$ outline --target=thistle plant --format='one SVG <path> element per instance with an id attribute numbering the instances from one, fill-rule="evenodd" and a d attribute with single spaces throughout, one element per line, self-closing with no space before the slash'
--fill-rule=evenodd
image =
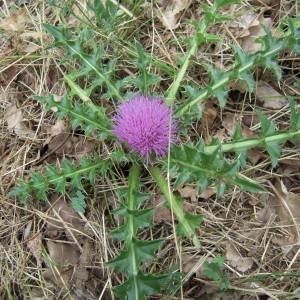
<path id="1" fill-rule="evenodd" d="M 225 108 L 228 92 L 225 85 L 229 82 L 239 80 L 244 82 L 251 94 L 255 84 L 251 71 L 255 65 L 261 65 L 271 70 L 279 81 L 281 72 L 275 57 L 280 51 L 287 49 L 296 53 L 300 53 L 300 37 L 299 20 L 287 19 L 286 24 L 289 28 L 278 37 L 274 37 L 268 28 L 264 28 L 266 34 L 258 40 L 262 46 L 258 52 L 251 54 L 244 52 L 237 46 L 232 47 L 237 62 L 229 71 L 224 72 L 208 64 L 203 65 L 211 76 L 209 84 L 202 88 L 194 84 L 183 82 L 186 73 L 193 57 L 201 44 L 219 41 L 218 37 L 208 33 L 208 28 L 213 24 L 226 21 L 228 17 L 221 15 L 218 10 L 225 5 L 237 2 L 230 0 L 216 0 L 212 6 L 202 5 L 204 16 L 202 20 L 190 22 L 195 26 L 195 34 L 188 39 L 188 52 L 180 61 L 181 65 L 177 72 L 159 63 L 158 59 L 147 54 L 139 42 L 135 43 L 135 48 L 128 50 L 129 55 L 134 56 L 137 75 L 118 77 L 118 62 L 116 53 L 108 56 L 103 46 L 99 46 L 92 30 L 88 26 L 75 32 L 69 28 L 44 25 L 45 30 L 54 37 L 53 47 L 63 46 L 67 52 L 66 61 L 76 61 L 78 68 L 64 77 L 68 90 L 60 102 L 55 101 L 53 95 L 34 97 L 48 110 L 56 106 L 58 119 L 69 116 L 73 129 L 82 127 L 87 137 L 96 132 L 103 143 L 113 143 L 116 147 L 107 155 L 96 155 L 92 158 L 82 158 L 77 166 L 64 159 L 59 166 L 47 165 L 43 173 L 31 172 L 29 180 L 21 182 L 10 194 L 21 198 L 25 204 L 31 196 L 39 200 L 46 200 L 48 191 L 51 185 L 59 193 L 64 194 L 66 190 L 71 191 L 77 201 L 73 207 L 83 213 L 85 208 L 81 192 L 87 184 L 94 185 L 97 174 L 109 176 L 108 170 L 114 165 L 129 161 L 132 165 L 128 180 L 128 185 L 119 207 L 114 211 L 124 219 L 123 225 L 111 232 L 111 236 L 123 245 L 118 255 L 107 262 L 107 266 L 120 273 L 126 273 L 126 281 L 116 287 L 115 294 L 122 299 L 142 299 L 147 295 L 153 295 L 173 282 L 172 273 L 168 272 L 154 275 L 142 264 L 156 259 L 156 253 L 163 245 L 163 239 L 147 241 L 138 239 L 139 231 L 151 225 L 150 219 L 153 212 L 153 208 L 147 208 L 147 198 L 141 191 L 141 169 L 147 171 L 163 195 L 176 218 L 176 235 L 188 238 L 198 250 L 201 246 L 198 229 L 204 216 L 185 213 L 181 205 L 182 200 L 173 193 L 170 181 L 175 190 L 186 183 L 196 184 L 200 193 L 212 185 L 217 187 L 217 197 L 221 197 L 228 188 L 235 186 L 250 192 L 262 192 L 266 189 L 260 184 L 240 173 L 241 168 L 246 167 L 247 149 L 263 145 L 270 156 L 272 167 L 275 167 L 280 157 L 281 144 L 288 139 L 300 137 L 300 111 L 296 106 L 293 99 L 290 99 L 291 115 L 291 129 L 283 132 L 277 131 L 275 123 L 257 111 L 261 126 L 261 136 L 257 138 L 244 138 L 241 133 L 241 127 L 237 127 L 230 143 L 224 143 L 214 140 L 207 146 L 202 139 L 181 143 L 180 130 L 188 127 L 191 122 L 200 118 L 198 104 L 210 98 L 217 98 L 221 107 Z M 174 76 L 172 83 L 164 96 L 151 96 L 151 89 L 163 78 L 149 72 L 148 66 L 154 62 L 160 70 Z M 105 26 L 105 16 L 116 13 L 117 7 L 110 0 L 106 9 L 98 0 L 93 5 L 89 2 L 89 7 L 95 14 L 95 20 Z M 92 95 L 95 89 L 101 90 L 104 101 L 99 105 L 94 104 Z M 177 101 L 178 91 L 184 89 L 188 97 L 187 101 Z M 219 272 L 216 278 L 226 288 L 230 285 Z M 230 159 L 226 157 L 225 152 L 232 152 L 237 155 Z M 107 114 L 106 105 L 113 107 L 114 113 Z M 224 262 L 220 258 L 215 264 L 219 267 Z M 207 265 L 207 269 L 215 267 L 215 265 Z M 111 25 L 118 21 L 115 17 Z M 118 44 L 117 36 L 114 43 Z M 169 176 L 167 181 L 166 172 Z"/>
<path id="2" fill-rule="evenodd" d="M 154 153 L 156 157 L 164 157 L 167 155 L 169 138 L 169 130 L 170 110 L 168 106 L 159 99 L 151 99 L 150 97 L 136 96 L 136 97 L 127 102 L 120 105 L 119 108 L 119 113 L 115 118 L 115 127 L 114 131 L 118 139 L 121 141 L 127 142 L 133 150 L 138 152 L 141 157 L 145 157 L 147 163 L 151 161 L 151 154 Z M 173 118 L 170 130 L 171 134 L 170 138 L 173 143 L 177 140 L 176 135 L 177 130 L 176 123 Z"/>

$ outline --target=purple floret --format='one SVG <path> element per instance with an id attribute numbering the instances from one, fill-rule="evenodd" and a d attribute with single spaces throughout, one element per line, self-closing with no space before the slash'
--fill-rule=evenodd
<path id="1" fill-rule="evenodd" d="M 145 97 L 140 95 L 138 95 L 126 102 L 119 105 L 119 114 L 114 117 L 115 126 L 114 128 L 114 132 L 119 140 L 126 142 L 131 146 L 134 151 L 139 153 L 146 158 L 147 162 L 151 161 L 150 155 L 155 152 L 156 157 L 166 157 L 168 150 L 169 128 L 170 112 L 170 108 L 158 98 Z M 177 129 L 176 122 L 172 117 L 172 125 L 170 137 L 172 143 L 177 142 L 176 133 L 177 135 Z"/>

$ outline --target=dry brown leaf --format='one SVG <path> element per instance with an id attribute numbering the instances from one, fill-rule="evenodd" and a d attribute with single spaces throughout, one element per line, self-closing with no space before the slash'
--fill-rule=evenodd
<path id="1" fill-rule="evenodd" d="M 207 102 L 205 106 L 205 107 L 202 118 L 201 119 L 201 126 L 202 126 L 209 129 L 211 127 L 215 120 L 217 116 L 217 111 L 212 102 Z"/>
<path id="2" fill-rule="evenodd" d="M 273 7 L 279 3 L 279 1 L 277 0 L 250 0 L 249 3 L 251 4 L 267 7 L 271 6 Z"/>
<path id="3" fill-rule="evenodd" d="M 212 126 L 215 120 L 217 115 L 217 111 L 213 104 L 211 102 L 207 102 L 204 107 L 202 104 L 200 108 L 199 106 L 199 109 L 203 110 L 203 115 L 201 119 L 200 130 L 202 132 L 204 139 L 207 144 L 211 142 L 212 138 L 209 133 Z"/>
<path id="4" fill-rule="evenodd" d="M 60 288 L 66 285 L 67 287 L 69 284 L 71 279 L 74 272 L 74 267 L 70 267 L 62 269 L 61 269 L 57 271 L 51 268 L 47 268 L 42 274 L 43 278 L 47 281 L 51 281 L 53 283 L 59 288 Z M 59 271 L 59 275 L 58 273 Z"/>
<path id="5" fill-rule="evenodd" d="M 159 223 L 163 221 L 170 222 L 172 222 L 172 217 L 171 210 L 168 208 L 164 206 L 165 198 L 161 195 L 159 198 L 155 199 L 155 203 L 154 204 L 155 208 L 153 216 L 153 222 L 155 223 Z"/>
<path id="6" fill-rule="evenodd" d="M 256 87 L 255 92 L 257 99 L 263 103 L 263 107 L 268 108 L 275 109 L 279 109 L 283 107 L 288 104 L 288 100 L 275 90 L 272 86 L 265 82 L 261 80 L 257 83 Z"/>
<path id="7" fill-rule="evenodd" d="M 248 152 L 248 159 L 251 163 L 253 166 L 257 164 L 263 155 L 263 152 L 260 150 L 253 148 L 255 149 L 249 149 Z"/>
<path id="8" fill-rule="evenodd" d="M 70 128 L 69 124 L 64 120 L 57 120 L 55 124 L 48 129 L 47 132 L 49 136 L 48 137 L 44 143 L 44 146 L 50 143 L 51 140 L 56 136 L 60 134 L 64 134 L 69 132 Z"/>
<path id="9" fill-rule="evenodd" d="M 245 82 L 238 80 L 236 81 L 232 81 L 227 84 L 227 88 L 230 90 L 236 91 L 240 91 L 239 92 L 244 94 L 245 93 L 248 91 L 248 88 Z"/>
<path id="10" fill-rule="evenodd" d="M 241 272 L 246 272 L 247 270 L 251 269 L 254 261 L 253 260 L 251 257 L 242 257 L 235 247 L 229 242 L 227 243 L 226 244 L 226 258 L 229 264 L 236 269 Z"/>
<path id="11" fill-rule="evenodd" d="M 298 158 L 292 159 L 282 159 L 280 160 L 280 164 L 284 165 L 288 167 L 293 170 L 294 170 L 298 172 L 300 168 L 300 163 L 299 156 Z"/>
<path id="12" fill-rule="evenodd" d="M 61 237 L 64 233 L 69 241 L 74 241 L 74 240 L 70 232 L 72 232 L 75 237 L 79 236 L 80 232 L 84 232 L 84 222 L 80 217 L 74 210 L 71 203 L 66 203 L 61 197 L 54 205 L 50 211 L 49 218 L 46 218 L 47 225 L 46 228 L 46 233 L 49 237 L 57 239 Z M 72 231 L 72 229 L 76 229 L 76 231 Z"/>
<path id="13" fill-rule="evenodd" d="M 53 152 L 57 155 L 64 155 L 78 159 L 79 159 L 83 156 L 90 154 L 92 154 L 94 149 L 94 144 L 90 141 L 86 140 L 84 136 L 73 136 L 68 133 L 59 133 L 51 139 L 48 145 L 48 150 Z"/>
<path id="14" fill-rule="evenodd" d="M 42 47 L 38 45 L 33 43 L 24 43 L 24 47 L 23 45 L 22 50 L 26 53 L 31 53 L 35 52 Z"/>
<path id="15" fill-rule="evenodd" d="M 23 114 L 21 110 L 16 107 L 17 106 L 13 104 L 8 106 L 4 115 L 4 120 L 7 122 L 9 130 L 13 130 L 16 135 L 21 138 L 33 138 L 35 134 L 34 131 L 30 130 L 26 125 L 23 118 Z"/>
<path id="16" fill-rule="evenodd" d="M 77 288 L 83 289 L 86 281 L 87 281 L 89 277 L 89 273 L 86 267 L 87 266 L 88 266 L 91 260 L 90 253 L 91 249 L 91 245 L 89 241 L 89 240 L 86 239 L 83 244 L 82 251 L 82 253 L 79 259 L 79 265 L 76 269 L 75 278 L 76 278 L 76 282 L 75 284 Z"/>
<path id="17" fill-rule="evenodd" d="M 27 10 L 23 9 L 12 15 L 6 18 L 0 20 L 0 29 L 10 32 L 23 32 L 25 28 L 26 23 L 28 23 L 29 19 L 27 15 L 26 16 L 26 11 Z"/>
<path id="18" fill-rule="evenodd" d="M 205 260 L 205 258 L 198 255 L 193 255 L 186 253 L 184 253 L 181 258 L 183 269 L 183 273 L 185 274 L 189 274 L 187 273 L 191 272 L 195 273 L 197 277 L 200 277 L 203 272 L 203 268 L 202 265 L 198 267 L 196 266 L 201 260 L 201 259 Z"/>
<path id="19" fill-rule="evenodd" d="M 23 240 L 26 240 L 29 236 L 31 231 L 32 225 L 32 220 L 30 220 L 27 224 L 24 230 L 23 235 Z"/>
<path id="20" fill-rule="evenodd" d="M 42 259 L 41 261 L 42 253 L 42 234 L 40 233 L 35 236 L 35 237 L 31 239 L 27 242 L 27 246 L 30 251 L 36 260 L 37 262 L 37 266 L 40 267 L 41 267 Z"/>
<path id="21" fill-rule="evenodd" d="M 58 267 L 64 267 L 68 265 L 76 265 L 79 261 L 80 255 L 80 251 L 77 245 L 75 244 L 70 244 L 59 242 L 55 242 L 51 240 L 47 240 L 47 246 L 49 254 L 49 255 L 54 262 L 60 266 Z"/>
<path id="22" fill-rule="evenodd" d="M 69 131 L 69 126 L 67 125 L 65 120 L 57 120 L 55 124 L 50 128 L 49 133 L 51 138 L 57 136 L 58 134 L 65 133 Z"/>
<path id="23" fill-rule="evenodd" d="M 214 187 L 210 187 L 208 188 L 199 195 L 199 198 L 202 198 L 206 200 L 210 198 L 212 196 L 216 194 L 216 188 Z"/>
<path id="24" fill-rule="evenodd" d="M 194 203 L 198 201 L 198 191 L 197 187 L 194 187 L 192 186 L 187 185 L 182 188 L 179 188 L 178 191 L 181 197 L 184 198 L 189 198 Z"/>
<path id="25" fill-rule="evenodd" d="M 166 199 L 162 196 L 155 200 L 156 203 L 154 204 L 155 208 L 153 216 L 153 221 L 154 223 L 167 222 L 172 222 L 172 214 L 171 209 L 165 206 L 164 207 L 165 200 Z M 194 213 L 196 205 L 191 203 L 187 201 L 182 201 L 182 205 L 183 211 L 191 213 Z M 174 218 L 176 221 L 176 217 L 174 214 Z"/>
<path id="26" fill-rule="evenodd" d="M 30 299 L 33 300 L 47 300 L 47 297 L 44 295 L 43 290 L 44 289 L 40 288 L 35 287 L 31 289 L 30 294 Z"/>
<path id="27" fill-rule="evenodd" d="M 171 0 L 167 7 L 159 13 L 161 22 L 162 22 L 164 26 L 168 29 L 174 29 L 179 25 L 178 20 L 180 18 L 181 12 L 188 8 L 192 1 L 190 0 Z"/>
<path id="28" fill-rule="evenodd" d="M 265 18 L 262 16 L 260 17 L 259 18 L 259 24 L 257 24 L 257 20 L 250 25 L 247 30 L 249 33 L 241 37 L 241 46 L 244 51 L 248 52 L 253 53 L 261 49 L 261 44 L 254 41 L 259 37 L 265 36 L 265 32 L 263 28 L 260 24 L 262 24 L 270 28 L 273 33 L 275 32 L 275 31 L 273 27 L 273 22 L 271 18 Z"/>
<path id="29" fill-rule="evenodd" d="M 274 186 L 270 184 L 272 189 L 275 194 L 274 196 L 270 197 L 271 205 L 274 205 L 277 214 L 281 225 L 287 226 L 286 228 L 290 234 L 290 237 L 286 240 L 285 244 L 291 244 L 296 243 L 300 241 L 300 195 L 290 192 L 289 193 L 281 180 L 277 179 Z"/>
<path id="30" fill-rule="evenodd" d="M 227 131 L 230 138 L 233 136 L 237 125 L 239 124 L 238 119 L 236 115 L 231 113 L 226 113 L 225 117 L 223 118 L 222 123 L 223 126 L 226 130 Z M 242 125 L 242 133 L 243 137 L 252 137 L 255 135 L 246 125 L 245 127 L 243 123 Z"/>
<path id="31" fill-rule="evenodd" d="M 0 81 L 1 83 L 5 83 L 10 82 L 16 79 L 21 70 L 19 66 L 16 66 L 14 65 L 1 72 L 0 77 Z M 13 101 L 12 95 L 14 95 L 18 92 L 11 88 L 8 93 L 1 93 L 1 98 L 5 99 L 10 98 L 8 99 L 12 98 Z"/>

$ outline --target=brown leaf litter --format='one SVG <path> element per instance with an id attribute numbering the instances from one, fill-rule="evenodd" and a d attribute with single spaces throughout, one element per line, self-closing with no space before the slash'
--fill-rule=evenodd
<path id="1" fill-rule="evenodd" d="M 277 215 L 279 219 L 279 224 L 283 226 L 288 232 L 288 236 L 280 239 L 273 239 L 273 241 L 282 246 L 285 245 L 296 245 L 300 243 L 300 195 L 287 191 L 286 187 L 284 186 L 283 182 L 277 179 L 274 185 L 270 184 L 271 189 L 274 194 L 270 197 L 270 205 L 274 206 Z"/>
<path id="2" fill-rule="evenodd" d="M 158 15 L 162 23 L 167 29 L 172 30 L 179 26 L 179 25 L 178 21 L 182 13 L 189 7 L 192 2 L 191 0 L 170 0 L 164 9 L 158 11 Z"/>
<path id="3" fill-rule="evenodd" d="M 50 282 L 59 288 L 67 287 L 69 289 L 73 283 L 75 284 L 77 292 L 88 296 L 85 286 L 90 277 L 90 272 L 86 269 L 91 263 L 91 254 L 92 246 L 85 232 L 85 223 L 77 213 L 73 209 L 71 203 L 64 201 L 61 197 L 56 199 L 54 196 L 52 205 L 45 216 L 46 224 L 46 228 L 45 233 L 48 255 L 44 258 L 47 268 L 43 271 L 42 275 L 46 282 Z"/>
<path id="4" fill-rule="evenodd" d="M 27 124 L 25 119 L 24 119 L 22 110 L 17 108 L 17 106 L 13 104 L 12 104 L 7 107 L 4 115 L 4 119 L 7 123 L 7 128 L 12 131 L 20 138 L 24 139 L 29 138 L 33 139 L 35 135 L 35 132 L 29 128 Z"/>
<path id="5" fill-rule="evenodd" d="M 81 218 L 74 210 L 71 203 L 67 202 L 62 198 L 57 198 L 54 202 L 47 215 L 45 218 L 46 224 L 46 229 L 45 233 L 49 238 L 56 239 L 60 239 L 65 235 L 68 241 L 76 242 L 81 235 L 84 230 L 84 226 L 85 222 Z"/>
<path id="6" fill-rule="evenodd" d="M 244 51 L 248 52 L 253 53 L 261 49 L 261 44 L 256 42 L 256 39 L 259 37 L 265 36 L 265 32 L 262 25 L 267 26 L 276 37 L 278 34 L 275 30 L 273 26 L 273 22 L 272 18 L 268 17 L 264 17 L 263 11 L 257 13 L 254 11 L 245 7 L 237 10 L 236 15 L 233 21 L 229 25 L 232 31 L 232 34 L 237 38 L 240 43 L 240 45 Z M 233 6 L 233 10 L 236 6 Z"/>
<path id="7" fill-rule="evenodd" d="M 269 84 L 261 80 L 257 82 L 255 89 L 255 94 L 258 100 L 263 103 L 263 107 L 273 109 L 280 109 L 288 104 L 288 100 L 278 92 Z"/>
<path id="8" fill-rule="evenodd" d="M 27 246 L 30 251 L 35 259 L 36 259 L 37 265 L 37 267 L 41 267 L 42 265 L 42 233 L 38 233 L 38 234 L 34 236 L 30 239 L 27 242 Z"/>
<path id="9" fill-rule="evenodd" d="M 25 29 L 25 25 L 28 23 L 29 19 L 26 12 L 26 9 L 22 9 L 18 11 L 18 12 L 0 20 L 0 29 L 10 32 L 23 32 Z"/>
<path id="10" fill-rule="evenodd" d="M 254 262 L 252 258 L 250 257 L 243 257 L 236 248 L 233 243 L 230 243 L 230 241 L 227 241 L 226 244 L 226 260 L 232 267 L 236 268 L 239 272 L 243 272 L 243 273 L 251 269 L 253 265 Z"/>

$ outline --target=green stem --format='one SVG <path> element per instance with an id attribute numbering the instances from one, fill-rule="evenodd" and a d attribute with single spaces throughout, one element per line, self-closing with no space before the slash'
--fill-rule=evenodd
<path id="1" fill-rule="evenodd" d="M 65 75 L 65 80 L 71 89 L 82 101 L 86 103 L 93 108 L 97 108 L 96 107 L 92 102 L 92 101 L 84 90 L 71 79 L 70 75 Z"/>
<path id="2" fill-rule="evenodd" d="M 155 167 L 149 167 L 149 171 L 151 175 L 157 184 L 164 195 L 167 201 L 169 202 L 170 206 L 177 218 L 184 228 L 187 236 L 191 237 L 192 235 L 193 239 L 193 242 L 196 248 L 200 248 L 200 244 L 198 239 L 194 233 L 194 231 L 191 227 L 187 220 L 186 221 L 185 215 L 179 203 L 176 199 L 174 195 L 170 191 L 168 184 L 163 175 L 160 169 Z"/>
<path id="3" fill-rule="evenodd" d="M 128 219 L 130 231 L 130 237 L 128 237 L 129 244 L 128 247 L 129 248 L 132 255 L 132 269 L 133 273 L 132 273 L 134 285 L 135 295 L 135 300 L 139 300 L 139 296 L 138 298 L 139 293 L 137 281 L 138 270 L 138 266 L 136 260 L 136 254 L 135 245 L 133 242 L 133 238 L 135 237 L 136 233 L 134 229 L 134 216 L 131 214 L 129 214 L 129 219 Z M 135 164 L 131 167 L 128 183 L 128 209 L 132 211 L 136 209 L 136 199 L 134 193 L 138 185 L 141 168 L 139 165 Z"/>
<path id="4" fill-rule="evenodd" d="M 103 126 L 99 123 L 90 118 L 86 115 L 83 115 L 76 112 L 75 111 L 74 109 L 70 110 L 69 110 L 63 106 L 58 102 L 55 102 L 54 106 L 55 106 L 62 111 L 65 111 L 71 115 L 75 118 L 79 119 L 88 123 L 89 124 L 94 125 L 92 126 L 98 129 L 98 130 L 107 132 L 108 135 L 115 136 L 111 133 L 110 135 L 109 130 L 112 128 L 108 128 Z M 97 110 L 98 112 L 100 111 L 98 110 Z"/>
<path id="5" fill-rule="evenodd" d="M 112 93 L 115 96 L 120 100 L 123 99 L 123 98 L 119 92 L 115 87 L 101 72 L 98 67 L 97 67 L 92 64 L 83 56 L 81 52 L 79 52 L 67 42 L 66 43 L 67 47 L 74 53 L 90 68 L 97 74 L 99 78 L 105 82 L 108 88 Z"/>
<path id="6" fill-rule="evenodd" d="M 200 26 L 201 28 L 196 34 L 191 47 L 186 55 L 183 63 L 180 70 L 179 71 L 168 92 L 167 91 L 166 99 L 166 103 L 170 106 L 172 105 L 175 98 L 177 92 L 179 88 L 180 84 L 184 77 L 186 72 L 189 65 L 190 60 L 192 56 L 196 55 L 199 45 L 204 39 L 197 38 L 197 35 L 201 37 L 204 33 L 207 27 L 204 21 L 201 22 L 202 26 Z"/>
<path id="7" fill-rule="evenodd" d="M 276 133 L 273 135 L 265 137 L 257 138 L 246 139 L 242 141 L 226 143 L 221 145 L 221 151 L 224 152 L 228 152 L 241 150 L 245 150 L 256 147 L 260 145 L 265 144 L 276 142 L 280 142 L 285 141 L 292 138 L 299 138 L 300 136 L 300 129 L 297 130 L 288 132 Z M 203 151 L 207 154 L 209 154 L 215 151 L 219 146 L 220 145 L 215 145 L 211 146 L 205 146 Z"/>
<path id="8" fill-rule="evenodd" d="M 85 103 L 94 111 L 98 113 L 100 113 L 101 116 L 106 117 L 98 106 L 93 103 L 93 102 L 88 95 L 85 90 L 84 90 L 72 80 L 71 76 L 67 75 L 65 75 L 65 79 L 70 88 L 72 92 L 76 95 Z"/>
<path id="9" fill-rule="evenodd" d="M 196 43 L 194 43 L 186 56 L 181 68 L 178 73 L 169 90 L 166 96 L 166 103 L 170 106 L 173 102 L 175 98 L 177 92 L 179 88 L 181 82 L 185 74 L 189 64 L 191 56 L 195 54 L 198 48 L 198 44 Z"/>
<path id="10" fill-rule="evenodd" d="M 47 182 L 50 186 L 50 184 L 55 184 L 55 183 L 60 181 L 63 179 L 71 178 L 76 175 L 79 174 L 83 173 L 87 173 L 91 170 L 103 166 L 103 161 L 96 164 L 93 164 L 87 167 L 81 168 L 69 173 L 64 173 L 64 171 L 62 171 L 62 172 L 59 176 L 52 179 L 48 179 Z M 45 183 L 39 183 L 41 184 L 34 185 L 34 189 L 38 190 L 37 189 Z"/>
<path id="11" fill-rule="evenodd" d="M 139 177 L 141 168 L 139 165 L 135 164 L 131 167 L 128 183 L 128 209 L 132 211 L 136 209 L 136 199 L 134 193 L 137 187 L 139 181 Z M 136 233 L 134 230 L 134 215 L 130 214 L 128 222 L 129 222 L 131 230 L 131 238 L 127 239 L 130 240 L 134 237 Z"/>
<path id="12" fill-rule="evenodd" d="M 175 116 L 177 118 L 181 117 L 185 112 L 187 112 L 190 107 L 207 98 L 212 94 L 214 93 L 214 91 L 227 83 L 231 80 L 232 72 L 234 68 L 226 73 L 229 74 L 220 82 L 219 83 L 207 88 L 204 88 L 201 92 L 199 96 L 187 102 L 176 111 Z M 256 62 L 254 60 L 241 67 L 236 72 L 241 73 L 250 70 Z M 266 58 L 273 55 L 278 53 L 282 48 L 282 46 L 271 50 L 263 54 L 262 57 Z"/>

